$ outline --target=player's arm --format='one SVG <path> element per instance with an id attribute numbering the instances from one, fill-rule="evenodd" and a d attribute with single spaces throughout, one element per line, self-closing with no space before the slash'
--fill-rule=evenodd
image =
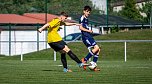
<path id="1" fill-rule="evenodd" d="M 85 28 L 84 28 L 81 24 L 79 28 L 81 31 L 90 32 L 88 33 L 93 33 L 93 31 L 91 30 L 89 30 Z"/>
<path id="2" fill-rule="evenodd" d="M 48 23 L 46 24 L 40 28 L 39 27 L 38 32 L 42 33 L 41 32 L 45 29 L 48 28 L 50 24 Z"/>
<path id="3" fill-rule="evenodd" d="M 73 25 L 80 26 L 81 24 L 76 23 L 64 22 L 66 26 L 72 26 Z"/>

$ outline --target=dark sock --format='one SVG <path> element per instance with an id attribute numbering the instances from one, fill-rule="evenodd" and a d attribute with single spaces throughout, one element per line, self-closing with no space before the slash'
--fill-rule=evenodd
<path id="1" fill-rule="evenodd" d="M 74 53 L 70 50 L 67 54 L 72 58 L 70 59 L 72 59 L 78 63 L 82 63 Z"/>
<path id="2" fill-rule="evenodd" d="M 94 55 L 93 62 L 95 62 L 96 63 L 98 59 L 98 55 Z"/>
<path id="3" fill-rule="evenodd" d="M 92 58 L 92 54 L 89 52 L 87 56 L 86 56 L 84 60 L 87 61 L 88 61 L 91 56 Z"/>
<path id="4" fill-rule="evenodd" d="M 67 69 L 67 64 L 66 55 L 67 54 L 63 53 L 61 55 L 61 61 L 63 65 L 63 67 Z"/>

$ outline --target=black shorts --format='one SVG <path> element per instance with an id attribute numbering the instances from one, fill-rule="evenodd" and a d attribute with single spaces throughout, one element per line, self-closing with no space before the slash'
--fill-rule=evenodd
<path id="1" fill-rule="evenodd" d="M 57 42 L 48 43 L 50 47 L 54 49 L 56 51 L 64 50 L 62 49 L 66 46 L 64 45 L 68 45 L 62 40 Z"/>

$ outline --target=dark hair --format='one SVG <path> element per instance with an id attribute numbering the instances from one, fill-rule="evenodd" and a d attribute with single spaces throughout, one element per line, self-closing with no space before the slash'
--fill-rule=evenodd
<path id="1" fill-rule="evenodd" d="M 68 14 L 64 12 L 61 12 L 60 15 L 67 17 L 68 17 Z"/>
<path id="2" fill-rule="evenodd" d="M 84 9 L 85 10 L 91 11 L 91 7 L 89 6 L 85 6 Z"/>

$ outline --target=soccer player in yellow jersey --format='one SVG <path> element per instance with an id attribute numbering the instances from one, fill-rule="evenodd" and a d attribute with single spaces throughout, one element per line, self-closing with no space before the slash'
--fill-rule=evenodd
<path id="1" fill-rule="evenodd" d="M 80 26 L 80 24 L 74 23 L 65 22 L 65 20 L 66 20 L 68 16 L 65 12 L 61 12 L 60 16 L 56 18 L 55 18 L 51 21 L 40 28 L 37 30 L 41 33 L 44 29 L 48 28 L 48 33 L 47 37 L 48 41 L 47 39 L 49 45 L 51 45 L 49 46 L 55 50 L 55 51 L 59 51 L 61 54 L 61 61 L 63 65 L 64 69 L 62 70 L 65 72 L 73 72 L 69 69 L 68 69 L 67 65 L 66 54 L 67 53 L 71 58 L 72 59 L 78 63 L 79 67 L 83 67 L 84 64 L 80 61 L 76 55 L 68 48 L 67 44 L 63 41 L 61 37 L 58 33 L 59 32 L 57 32 L 59 28 L 61 25 L 65 25 L 69 26 L 74 25 Z"/>

